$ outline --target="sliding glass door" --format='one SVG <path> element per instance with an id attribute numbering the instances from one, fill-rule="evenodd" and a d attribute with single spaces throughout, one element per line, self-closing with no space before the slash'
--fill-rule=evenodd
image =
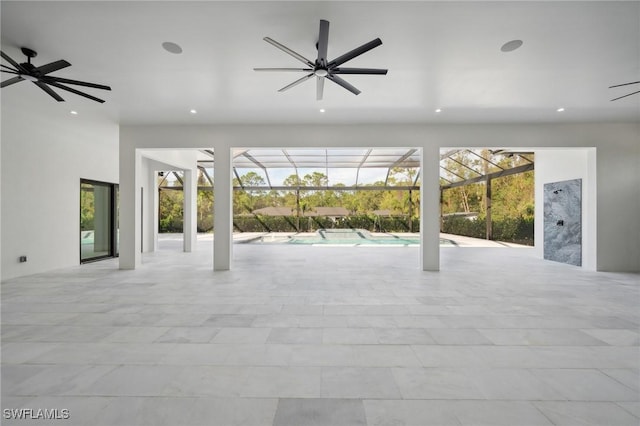
<path id="1" fill-rule="evenodd" d="M 117 238 L 118 234 L 117 225 L 117 185 L 109 183 L 93 181 L 82 179 L 80 186 L 80 263 L 115 256 L 117 255 Z"/>

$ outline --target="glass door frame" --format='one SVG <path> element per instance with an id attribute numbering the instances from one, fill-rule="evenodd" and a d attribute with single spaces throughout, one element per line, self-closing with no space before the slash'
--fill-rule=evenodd
<path id="1" fill-rule="evenodd" d="M 119 184 L 88 179 L 80 178 L 80 198 L 79 221 L 79 256 L 80 264 L 88 263 L 115 257 L 119 257 L 119 216 Z M 82 214 L 81 207 L 83 184 L 106 187 L 109 188 L 109 225 L 110 229 L 109 238 L 109 249 L 107 254 L 88 258 L 83 258 L 82 247 Z"/>

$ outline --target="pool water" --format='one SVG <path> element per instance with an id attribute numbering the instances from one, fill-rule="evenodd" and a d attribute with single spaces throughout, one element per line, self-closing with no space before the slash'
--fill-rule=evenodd
<path id="1" fill-rule="evenodd" d="M 347 245 L 378 245 L 382 244 L 387 245 L 420 245 L 420 240 L 416 237 L 406 237 L 402 238 L 398 237 L 379 237 L 362 239 L 344 238 L 339 238 L 325 239 L 313 237 L 294 237 L 287 242 L 290 244 L 324 244 Z"/>
<path id="2" fill-rule="evenodd" d="M 365 229 L 327 229 L 316 231 L 314 235 L 306 234 L 297 234 L 290 236 L 279 236 L 271 235 L 263 236 L 255 241 L 261 243 L 280 243 L 304 245 L 322 245 L 327 246 L 332 245 L 355 246 L 404 246 L 417 247 L 421 244 L 419 235 L 406 235 L 385 234 L 379 233 L 373 234 Z M 450 240 L 440 239 L 440 245 L 453 245 Z"/>

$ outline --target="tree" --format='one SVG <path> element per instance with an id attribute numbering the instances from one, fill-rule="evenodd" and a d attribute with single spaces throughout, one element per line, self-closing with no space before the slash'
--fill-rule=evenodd
<path id="1" fill-rule="evenodd" d="M 81 230 L 94 230 L 94 219 L 95 211 L 94 198 L 94 193 L 91 185 L 86 184 L 82 183 L 81 186 L 81 190 L 80 223 Z"/>
<path id="2" fill-rule="evenodd" d="M 214 197 L 213 188 L 206 190 L 204 189 L 198 190 L 197 209 L 197 226 L 198 232 L 210 232 L 213 228 L 213 213 Z"/>
<path id="3" fill-rule="evenodd" d="M 328 186 L 328 177 L 323 173 L 317 172 L 313 172 L 313 173 L 305 175 L 302 180 L 304 186 L 313 186 L 317 187 L 324 186 Z"/>
<path id="4" fill-rule="evenodd" d="M 167 189 L 165 190 L 160 190 L 159 199 L 159 232 L 183 232 L 183 206 L 184 198 L 183 191 Z"/>
<path id="5" fill-rule="evenodd" d="M 242 189 L 234 192 L 233 200 L 234 208 L 234 214 L 250 213 L 259 208 L 264 207 L 264 204 L 266 191 L 258 190 L 246 191 Z M 258 187 L 265 186 L 264 178 L 255 172 L 251 171 L 240 177 L 240 181 L 236 178 L 233 179 L 233 186 L 239 186 Z"/>

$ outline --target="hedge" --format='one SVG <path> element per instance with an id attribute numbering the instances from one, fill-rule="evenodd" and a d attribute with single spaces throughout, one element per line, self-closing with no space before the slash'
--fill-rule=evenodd
<path id="1" fill-rule="evenodd" d="M 510 242 L 527 245 L 534 245 L 534 218 L 528 219 L 520 217 L 518 218 L 508 218 L 501 220 L 496 220 L 492 221 L 492 239 L 498 241 Z M 441 228 L 442 232 L 459 235 L 485 239 L 486 235 L 486 217 L 479 217 L 476 219 L 469 219 L 462 217 L 451 216 L 443 219 Z"/>
<path id="2" fill-rule="evenodd" d="M 319 229 L 337 229 L 352 228 L 365 229 L 370 231 L 397 232 L 409 232 L 409 227 L 407 218 L 399 217 L 383 217 L 377 218 L 366 215 L 360 215 L 338 218 L 334 221 L 332 218 L 323 216 L 311 217 L 302 217 L 298 218 L 294 216 L 235 216 L 233 221 L 234 227 L 237 231 L 244 232 L 312 232 Z M 419 219 L 413 219 L 413 232 L 419 232 Z"/>

